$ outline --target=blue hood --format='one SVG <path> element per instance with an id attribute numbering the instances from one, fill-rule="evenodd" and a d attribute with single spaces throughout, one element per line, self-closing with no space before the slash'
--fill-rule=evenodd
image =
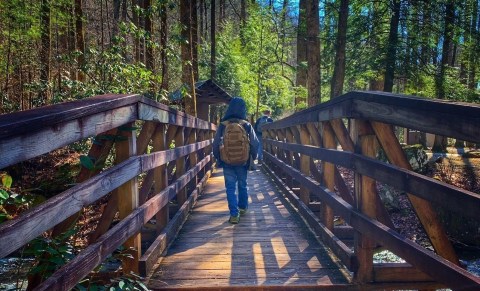
<path id="1" fill-rule="evenodd" d="M 247 116 L 247 112 L 246 105 L 245 101 L 241 98 L 237 97 L 233 97 L 230 101 L 229 105 L 224 117 L 223 117 L 221 121 L 223 121 L 234 118 L 246 120 Z"/>

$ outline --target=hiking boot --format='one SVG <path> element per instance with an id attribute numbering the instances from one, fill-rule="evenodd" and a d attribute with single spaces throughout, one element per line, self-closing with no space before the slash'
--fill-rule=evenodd
<path id="1" fill-rule="evenodd" d="M 239 214 L 242 215 L 246 214 L 247 213 L 247 209 L 239 208 Z"/>
<path id="2" fill-rule="evenodd" d="M 233 224 L 238 224 L 240 219 L 240 215 L 236 215 L 238 216 L 231 216 L 229 220 L 230 223 Z"/>

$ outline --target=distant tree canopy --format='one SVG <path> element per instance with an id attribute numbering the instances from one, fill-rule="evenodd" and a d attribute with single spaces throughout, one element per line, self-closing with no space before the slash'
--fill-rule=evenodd
<path id="1" fill-rule="evenodd" d="M 250 114 L 257 114 L 268 107 L 276 117 L 317 103 L 352 90 L 382 90 L 428 97 L 480 103 L 478 92 L 478 71 L 480 43 L 479 1 L 469 0 L 414 1 L 408 0 L 371 1 L 361 0 L 292 1 L 249 1 L 245 0 L 229 1 L 199 0 L 193 1 L 153 0 L 50 0 L 32 1 L 10 0 L 0 2 L 0 114 L 107 93 L 138 93 L 168 104 L 168 93 L 186 84 L 214 77 L 215 81 L 232 95 L 245 97 Z"/>

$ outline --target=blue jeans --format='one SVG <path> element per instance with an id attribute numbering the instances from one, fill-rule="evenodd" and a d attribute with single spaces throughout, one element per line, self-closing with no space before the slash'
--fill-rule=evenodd
<path id="1" fill-rule="evenodd" d="M 247 168 L 244 166 L 224 166 L 223 170 L 224 174 L 225 183 L 228 205 L 231 216 L 238 216 L 239 212 L 239 208 L 246 209 L 248 208 L 248 204 L 247 181 Z M 238 200 L 236 194 L 236 189 L 238 185 Z"/>
<path id="2" fill-rule="evenodd" d="M 258 158 L 257 156 L 258 161 L 263 161 L 263 144 L 262 137 L 263 136 L 259 135 L 257 136 L 259 141 L 258 152 Z"/>

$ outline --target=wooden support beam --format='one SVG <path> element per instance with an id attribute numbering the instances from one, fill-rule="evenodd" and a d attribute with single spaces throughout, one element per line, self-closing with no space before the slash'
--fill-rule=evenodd
<path id="1" fill-rule="evenodd" d="M 182 176 L 185 172 L 185 158 L 183 157 L 176 160 L 176 164 L 175 175 L 177 179 Z M 175 147 L 180 147 L 184 145 L 185 145 L 184 127 L 179 127 L 175 136 Z M 186 188 L 179 191 L 178 190 L 177 197 L 177 203 L 180 208 L 182 204 L 186 202 L 187 198 Z"/>
<path id="2" fill-rule="evenodd" d="M 136 177 L 117 188 L 114 195 L 117 196 L 118 201 L 119 218 L 122 219 L 128 216 L 134 209 L 138 207 L 138 182 Z M 115 142 L 116 162 L 117 164 L 128 159 L 129 158 L 136 155 L 136 135 L 135 130 L 132 129 L 134 123 L 130 123 L 123 126 L 118 129 L 118 135 L 127 139 Z M 141 235 L 137 234 L 129 238 L 124 244 L 125 248 L 132 257 L 130 258 L 125 257 L 125 258 L 122 262 L 123 271 L 127 273 L 133 272 L 138 273 L 138 261 L 141 255 Z"/>
<path id="3" fill-rule="evenodd" d="M 455 264 L 459 265 L 459 261 L 454 249 L 449 240 L 447 235 L 442 226 L 432 206 L 428 201 L 410 194 L 407 194 L 409 199 L 431 242 L 434 248 L 438 254 Z M 394 133 L 393 128 L 389 125 L 379 122 L 371 121 L 370 123 L 390 162 L 395 165 L 408 170 L 412 170 L 412 168 L 408 161 L 405 154 Z"/>
<path id="4" fill-rule="evenodd" d="M 154 183 L 154 190 L 156 194 L 160 192 L 167 187 L 168 183 L 168 179 L 166 169 L 166 165 L 164 164 L 153 169 Z M 166 124 L 158 124 L 156 127 L 155 133 L 152 140 L 153 144 L 153 149 L 155 152 L 159 151 L 163 151 L 169 148 L 166 142 Z M 167 224 L 169 219 L 169 209 L 168 204 L 159 210 L 160 211 L 155 215 L 156 219 L 156 228 L 157 234 L 161 232 Z"/>
<path id="5" fill-rule="evenodd" d="M 310 176 L 310 157 L 306 155 L 301 155 L 300 160 L 300 169 L 303 174 L 307 176 Z M 305 125 L 301 125 L 299 130 L 300 132 L 300 136 L 301 144 L 305 145 L 309 145 L 310 143 L 310 136 L 309 136 L 307 127 Z M 308 190 L 304 186 L 300 185 L 300 199 L 304 204 L 308 206 L 310 201 L 310 194 Z"/>
<path id="6" fill-rule="evenodd" d="M 346 151 L 354 152 L 355 150 L 354 144 L 347 129 L 344 124 L 342 120 L 343 119 L 334 119 L 329 121 L 330 124 L 343 150 Z"/>
<path id="7" fill-rule="evenodd" d="M 333 163 L 324 162 L 323 167 L 323 179 L 326 186 L 330 191 L 335 192 L 335 172 L 336 168 Z M 325 148 L 330 149 L 336 149 L 336 144 L 335 135 L 329 123 L 323 123 L 323 144 Z M 334 225 L 334 214 L 332 208 L 328 207 L 326 203 L 322 203 L 322 212 L 323 222 L 330 231 L 333 231 Z"/>
<path id="8" fill-rule="evenodd" d="M 371 282 L 373 281 L 373 255 L 375 244 L 373 240 L 369 238 L 367 234 L 363 233 L 357 232 L 355 238 L 355 253 L 358 259 L 358 270 L 354 273 L 354 280 L 360 283 Z M 355 173 L 355 206 L 360 212 L 369 217 L 376 218 L 376 184 L 374 179 Z M 375 157 L 376 153 L 376 141 L 375 137 L 368 126 L 364 121 L 356 120 L 355 125 L 357 126 L 358 138 L 358 150 L 362 154 L 369 157 Z"/>
<path id="9" fill-rule="evenodd" d="M 378 264 L 378 263 L 374 265 L 374 282 L 420 282 L 424 281 L 431 282 L 433 281 L 431 277 L 417 269 L 413 267 L 407 263 L 384 263 Z"/>
<path id="10" fill-rule="evenodd" d="M 88 169 L 83 166 L 82 165 L 80 171 L 76 179 L 75 183 L 81 183 L 85 181 L 91 177 L 99 173 L 104 166 L 106 160 L 113 146 L 114 142 L 114 137 L 117 133 L 117 129 L 113 129 L 101 134 L 100 134 L 95 137 L 95 141 L 92 145 L 87 155 L 94 163 L 96 169 Z M 55 237 L 69 229 L 76 221 L 81 212 L 78 213 L 68 218 L 59 224 L 54 227 L 52 233 L 52 237 Z"/>
<path id="11" fill-rule="evenodd" d="M 155 131 L 155 129 L 158 123 L 157 122 L 149 121 L 145 121 L 145 123 L 144 123 L 137 139 L 137 150 L 138 154 L 142 154 L 146 153 L 147 148 L 150 141 Z"/>

